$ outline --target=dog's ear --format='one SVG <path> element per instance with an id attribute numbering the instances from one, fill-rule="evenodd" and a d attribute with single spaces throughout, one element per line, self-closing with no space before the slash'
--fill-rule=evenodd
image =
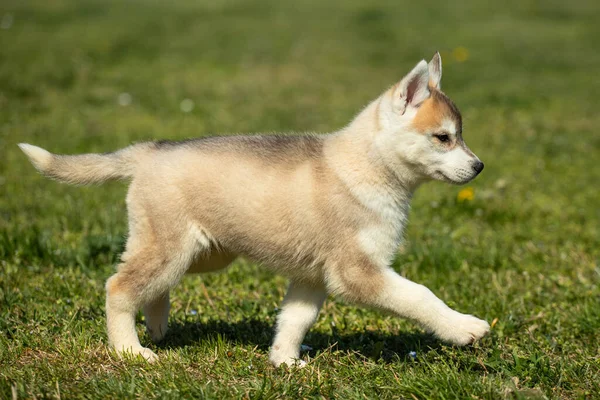
<path id="1" fill-rule="evenodd" d="M 436 52 L 432 59 L 428 64 L 429 74 L 429 86 L 435 89 L 441 89 L 442 65 L 442 61 L 439 52 Z"/>
<path id="2" fill-rule="evenodd" d="M 428 63 L 424 60 L 423 60 L 414 67 L 412 71 L 405 76 L 400 82 L 394 94 L 394 107 L 400 114 L 404 114 L 408 106 L 416 107 L 429 97 L 430 93 L 428 89 L 429 75 Z"/>

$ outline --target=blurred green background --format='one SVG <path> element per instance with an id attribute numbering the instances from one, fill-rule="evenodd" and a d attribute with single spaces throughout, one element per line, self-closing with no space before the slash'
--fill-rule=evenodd
<path id="1" fill-rule="evenodd" d="M 0 397 L 30 397 L 377 398 L 592 398 L 599 393 L 600 261 L 599 219 L 600 101 L 600 3 L 591 1 L 348 1 L 57 1 L 3 0 L 0 4 L 0 388 Z M 393 267 L 402 274 L 426 285 L 453 307 L 495 322 L 491 335 L 471 349 L 443 346 L 409 322 L 339 302 L 328 301 L 314 329 L 307 336 L 309 367 L 296 373 L 271 368 L 266 360 L 276 309 L 285 289 L 285 281 L 242 259 L 223 274 L 187 277 L 173 294 L 171 332 L 163 344 L 152 345 L 139 324 L 142 340 L 164 359 L 159 366 L 120 360 L 106 350 L 103 283 L 113 270 L 126 235 L 125 184 L 75 188 L 40 178 L 15 145 L 23 141 L 60 153 L 105 152 L 142 140 L 175 139 L 238 132 L 329 132 L 344 126 L 361 108 L 408 72 L 418 61 L 440 51 L 444 62 L 442 87 L 463 112 L 465 140 L 487 167 L 466 189 L 433 182 L 417 191 L 406 239 Z"/>

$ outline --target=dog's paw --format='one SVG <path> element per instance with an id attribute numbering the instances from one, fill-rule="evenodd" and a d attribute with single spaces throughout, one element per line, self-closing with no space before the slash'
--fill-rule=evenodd
<path id="1" fill-rule="evenodd" d="M 153 329 L 151 327 L 147 327 L 147 332 L 150 336 L 152 340 L 154 343 L 158 343 L 163 340 L 166 334 L 166 329 L 160 329 L 163 327 L 160 327 Z"/>
<path id="2" fill-rule="evenodd" d="M 276 367 L 278 367 L 284 364 L 289 367 L 304 368 L 307 364 L 305 361 L 301 360 L 296 357 L 293 357 L 275 353 L 271 353 L 269 359 L 272 364 Z"/>
<path id="3" fill-rule="evenodd" d="M 158 356 L 151 350 L 147 348 L 141 348 L 139 353 L 136 354 L 140 355 L 150 363 L 152 363 L 158 360 Z"/>
<path id="4" fill-rule="evenodd" d="M 139 347 L 137 348 L 129 348 L 118 351 L 119 356 L 127 358 L 132 357 L 140 357 L 144 358 L 147 362 L 152 363 L 158 360 L 158 356 L 151 350 L 147 348 L 143 347 Z"/>
<path id="5" fill-rule="evenodd" d="M 434 332 L 436 336 L 445 341 L 457 345 L 462 346 L 471 344 L 480 339 L 488 333 L 490 329 L 490 325 L 485 321 L 471 315 L 463 314 L 456 312 L 456 314 L 447 320 L 440 329 L 438 329 Z"/>

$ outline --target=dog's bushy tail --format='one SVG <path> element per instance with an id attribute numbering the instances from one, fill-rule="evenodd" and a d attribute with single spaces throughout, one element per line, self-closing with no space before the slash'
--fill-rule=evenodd
<path id="1" fill-rule="evenodd" d="M 24 143 L 20 143 L 18 147 L 27 155 L 34 166 L 45 176 L 63 182 L 78 185 L 101 183 L 107 181 L 132 177 L 135 171 L 136 157 L 145 148 L 142 144 L 134 145 L 112 153 L 100 154 L 62 155 L 53 154 L 39 147 Z"/>

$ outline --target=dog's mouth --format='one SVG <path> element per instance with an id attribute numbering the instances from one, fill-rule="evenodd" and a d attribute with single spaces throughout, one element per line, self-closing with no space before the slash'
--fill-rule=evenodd
<path id="1" fill-rule="evenodd" d="M 437 170 L 434 172 L 436 179 L 449 183 L 456 185 L 460 185 L 466 183 L 470 181 L 470 179 L 460 181 L 452 179 L 445 174 L 441 171 Z"/>

